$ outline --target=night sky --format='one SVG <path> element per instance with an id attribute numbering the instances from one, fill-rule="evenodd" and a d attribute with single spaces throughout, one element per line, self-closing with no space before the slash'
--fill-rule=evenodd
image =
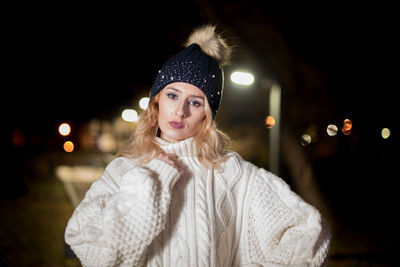
<path id="1" fill-rule="evenodd" d="M 3 55 L 6 59 L 6 87 L 5 94 L 12 104 L 5 109 L 10 124 L 36 131 L 45 132 L 61 121 L 81 122 L 94 118 L 111 119 L 121 112 L 122 108 L 131 107 L 134 99 L 140 96 L 146 96 L 158 69 L 168 57 L 179 50 L 188 32 L 200 23 L 194 23 L 190 15 L 178 17 L 176 13 L 168 12 L 144 6 L 140 8 L 132 6 L 128 7 L 94 6 L 78 6 L 57 4 L 53 6 L 24 5 L 10 7 L 10 14 L 7 24 L 5 44 L 7 48 L 3 48 Z M 184 22 L 190 20 L 189 24 Z"/>
<path id="2" fill-rule="evenodd" d="M 121 107 L 130 106 L 135 98 L 147 95 L 157 71 L 166 59 L 180 50 L 185 39 L 193 28 L 206 22 L 216 23 L 229 34 L 233 32 L 238 35 L 231 37 L 233 45 L 239 41 L 257 57 L 260 47 L 256 36 L 242 28 L 254 26 L 277 33 L 295 60 L 304 60 L 316 70 L 320 78 L 326 81 L 322 89 L 337 107 L 335 112 L 350 113 L 373 121 L 384 120 L 390 123 L 396 104 L 394 94 L 400 87 L 398 62 L 399 56 L 397 34 L 398 20 L 390 6 L 301 6 L 284 7 L 256 2 L 241 5 L 239 0 L 231 7 L 222 1 L 214 4 L 168 2 L 157 5 L 157 9 L 151 4 L 139 6 L 77 5 L 60 4 L 48 5 L 17 5 L 9 7 L 4 41 L 3 56 L 5 60 L 5 98 L 10 100 L 13 106 L 6 113 L 12 116 L 11 123 L 18 125 L 34 122 L 36 126 L 43 127 L 50 122 L 67 120 L 82 121 L 95 117 L 111 118 L 121 111 Z M 284 84 L 285 79 L 278 64 L 266 56 L 264 68 Z M 246 56 L 240 52 L 242 48 L 238 45 L 235 62 L 246 62 Z M 299 66 L 294 62 L 288 62 L 281 58 L 281 64 L 291 64 L 294 73 Z M 279 48 L 276 53 L 271 47 L 264 47 L 272 54 L 277 54 L 275 61 L 279 61 Z M 210 16 L 205 9 L 212 7 L 219 16 Z M 293 81 L 300 84 L 303 78 L 299 78 Z"/>

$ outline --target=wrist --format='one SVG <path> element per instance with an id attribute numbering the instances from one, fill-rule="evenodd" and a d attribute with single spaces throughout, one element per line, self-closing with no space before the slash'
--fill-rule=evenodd
<path id="1" fill-rule="evenodd" d="M 168 187 L 171 190 L 179 178 L 180 177 L 180 173 L 178 169 L 170 164 L 160 159 L 156 158 L 155 158 L 144 166 L 148 168 L 152 171 L 157 174 L 159 182 L 161 183 L 162 188 Z"/>

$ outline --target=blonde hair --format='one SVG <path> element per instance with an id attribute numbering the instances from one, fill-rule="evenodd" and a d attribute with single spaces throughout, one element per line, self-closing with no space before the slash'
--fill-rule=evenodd
<path id="1" fill-rule="evenodd" d="M 158 131 L 158 102 L 161 93 L 159 93 L 149 101 L 148 108 L 142 113 L 136 129 L 132 135 L 127 148 L 119 153 L 119 155 L 138 159 L 139 163 L 144 164 L 150 161 L 163 151 L 157 142 L 156 138 Z M 227 160 L 226 149 L 230 140 L 230 137 L 217 128 L 216 124 L 212 117 L 211 109 L 206 98 L 205 108 L 206 114 L 198 133 L 193 138 L 193 145 L 198 155 L 198 158 L 201 165 L 206 168 L 218 168 L 221 163 Z"/>

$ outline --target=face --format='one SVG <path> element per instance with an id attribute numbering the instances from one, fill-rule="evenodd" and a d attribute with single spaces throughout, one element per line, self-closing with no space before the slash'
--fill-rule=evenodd
<path id="1" fill-rule="evenodd" d="M 158 123 L 161 133 L 161 138 L 170 142 L 176 142 L 193 136 L 197 134 L 203 121 L 205 118 L 205 106 L 206 102 L 204 93 L 197 87 L 188 83 L 176 82 L 168 85 L 160 92 L 160 96 L 158 104 L 159 108 Z"/>

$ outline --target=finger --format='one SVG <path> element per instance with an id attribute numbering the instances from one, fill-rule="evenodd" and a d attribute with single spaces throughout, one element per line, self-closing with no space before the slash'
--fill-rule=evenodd
<path id="1" fill-rule="evenodd" d="M 169 157 L 164 153 L 160 153 L 157 157 L 159 159 L 165 161 L 169 163 L 171 163 L 171 161 Z"/>
<path id="2" fill-rule="evenodd" d="M 177 155 L 174 153 L 167 153 L 166 155 L 171 158 L 177 159 Z"/>
<path id="3" fill-rule="evenodd" d="M 176 168 L 178 168 L 178 166 L 176 158 L 175 158 L 168 154 L 162 153 L 164 154 L 160 155 L 159 159 L 160 159 L 166 162 Z"/>
<path id="4" fill-rule="evenodd" d="M 163 152 L 159 153 L 157 156 L 158 158 L 162 158 L 165 157 L 166 154 Z"/>

